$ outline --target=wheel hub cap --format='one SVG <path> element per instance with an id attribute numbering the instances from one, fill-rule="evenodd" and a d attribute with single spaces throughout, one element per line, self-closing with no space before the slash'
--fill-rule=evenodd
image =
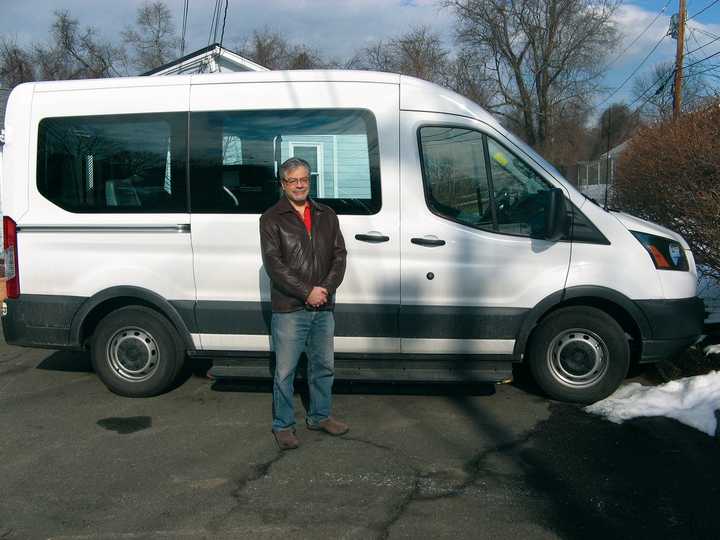
<path id="1" fill-rule="evenodd" d="M 126 327 L 117 331 L 109 341 L 107 354 L 112 368 L 116 374 L 125 380 L 135 382 L 141 382 L 151 377 L 157 369 L 160 356 L 157 344 L 153 336 L 145 330 L 133 327 Z"/>
<path id="2" fill-rule="evenodd" d="M 594 384 L 603 377 L 607 370 L 609 356 L 605 343 L 597 334 L 585 329 L 572 329 L 562 332 L 553 339 L 548 350 L 547 359 L 550 370 L 554 377 L 567 386 L 575 388 L 584 388 Z"/>

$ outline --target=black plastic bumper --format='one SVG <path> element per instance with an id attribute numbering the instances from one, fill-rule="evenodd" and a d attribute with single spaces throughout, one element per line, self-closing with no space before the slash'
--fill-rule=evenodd
<path id="1" fill-rule="evenodd" d="M 703 301 L 698 297 L 681 299 L 665 300 L 636 300 L 635 302 L 647 319 L 651 330 L 651 335 L 643 336 L 641 362 L 652 362 L 671 357 L 681 352 L 698 340 L 703 333 L 703 328 L 705 316 L 705 309 Z"/>
<path id="2" fill-rule="evenodd" d="M 12 345 L 59 349 L 76 349 L 80 347 L 79 343 L 72 343 L 70 339 L 70 329 L 73 318 L 80 306 L 86 299 L 81 297 L 42 295 L 20 295 L 19 299 L 8 299 L 4 301 L 7 310 L 2 317 L 2 324 L 5 341 Z"/>

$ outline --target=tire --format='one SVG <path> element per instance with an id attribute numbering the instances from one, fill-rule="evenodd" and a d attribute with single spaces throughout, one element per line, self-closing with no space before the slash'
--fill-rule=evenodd
<path id="1" fill-rule="evenodd" d="M 119 395 L 129 397 L 148 397 L 160 394 L 169 389 L 176 380 L 184 362 L 184 349 L 177 331 L 164 316 L 151 309 L 141 306 L 127 306 L 112 312 L 102 319 L 95 330 L 91 344 L 91 356 L 94 369 L 101 380 L 111 391 Z"/>
<path id="2" fill-rule="evenodd" d="M 539 387 L 551 397 L 559 400 L 587 404 L 603 399 L 615 391 L 627 375 L 630 362 L 630 347 L 624 331 L 614 319 L 601 310 L 590 307 L 579 306 L 560 309 L 543 320 L 533 333 L 528 348 L 530 370 Z"/>

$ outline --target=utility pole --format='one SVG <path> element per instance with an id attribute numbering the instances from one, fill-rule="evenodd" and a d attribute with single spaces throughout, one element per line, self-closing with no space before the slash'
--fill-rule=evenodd
<path id="1" fill-rule="evenodd" d="M 679 15 L 677 21 L 677 34 L 672 36 L 676 38 L 677 42 L 676 55 L 676 62 L 674 82 L 673 117 L 676 121 L 681 111 L 682 89 L 683 68 L 684 54 L 684 35 L 686 15 L 686 0 L 679 0 Z"/>

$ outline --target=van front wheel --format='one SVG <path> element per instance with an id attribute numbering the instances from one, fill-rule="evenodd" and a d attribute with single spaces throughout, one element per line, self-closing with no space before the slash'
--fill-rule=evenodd
<path id="1" fill-rule="evenodd" d="M 127 306 L 111 313 L 101 320 L 95 331 L 91 345 L 91 354 L 93 366 L 100 379 L 114 393 L 129 397 L 147 397 L 159 394 L 167 390 L 176 379 L 183 364 L 184 354 L 178 333 L 166 318 L 151 309 L 141 306 Z"/>
<path id="2" fill-rule="evenodd" d="M 630 353 L 628 341 L 622 328 L 611 316 L 596 308 L 578 306 L 560 309 L 543 320 L 533 334 L 528 349 L 531 372 L 536 382 L 548 395 L 558 400 L 582 403 L 591 403 L 605 398 L 617 389 L 627 375 L 630 359 Z"/>

